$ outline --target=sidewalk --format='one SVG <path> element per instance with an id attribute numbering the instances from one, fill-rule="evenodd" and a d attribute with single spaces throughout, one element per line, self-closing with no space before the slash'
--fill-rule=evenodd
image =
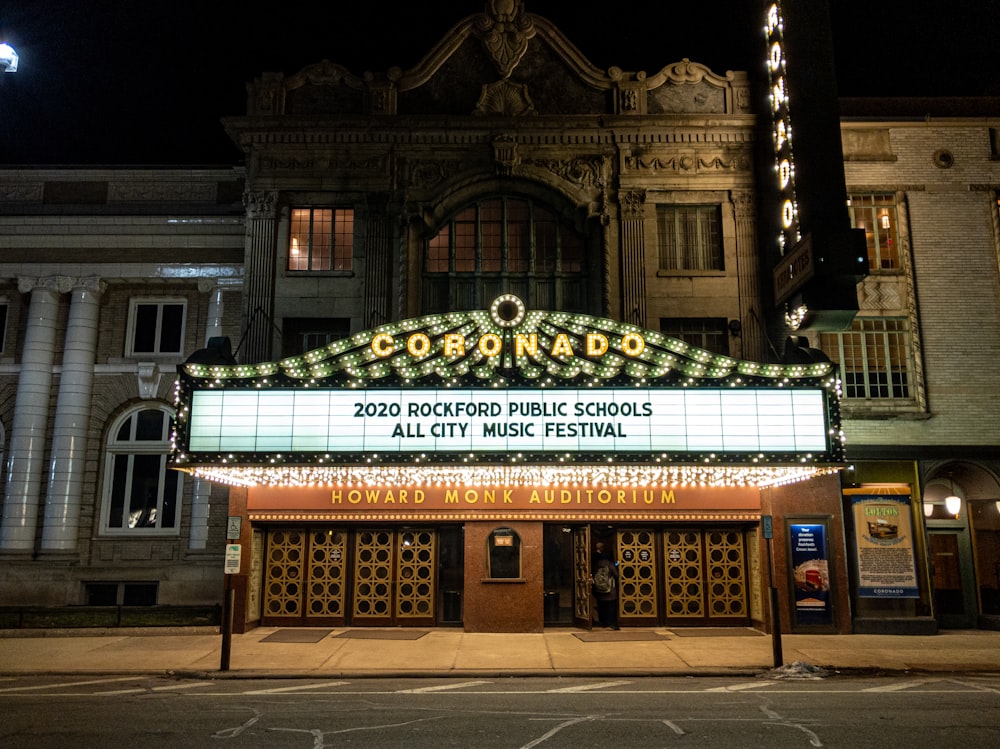
<path id="1" fill-rule="evenodd" d="M 225 678 L 278 677 L 460 676 L 465 677 L 554 676 L 757 675 L 775 667 L 771 637 L 752 630 L 671 630 L 662 628 L 589 632 L 572 629 L 551 629 L 539 634 L 477 634 L 451 628 L 410 629 L 287 629 L 267 627 L 232 636 L 229 669 L 221 672 L 222 637 L 214 628 L 168 628 L 121 630 L 0 630 L 0 674 L 167 673 Z M 802 663 L 832 671 L 1000 672 L 1000 631 L 962 630 L 927 636 L 859 635 L 782 635 L 783 664 Z"/>

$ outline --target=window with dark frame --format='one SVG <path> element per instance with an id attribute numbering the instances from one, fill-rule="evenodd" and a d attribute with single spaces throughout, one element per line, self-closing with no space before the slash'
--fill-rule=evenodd
<path id="1" fill-rule="evenodd" d="M 667 335 L 711 352 L 725 355 L 729 355 L 729 333 L 728 322 L 726 318 L 660 318 L 660 332 Z"/>
<path id="2" fill-rule="evenodd" d="M 483 308 L 501 293 L 514 293 L 534 309 L 558 309 L 568 311 L 586 311 L 586 270 L 583 236 L 568 222 L 547 206 L 529 199 L 506 196 L 481 200 L 462 209 L 440 227 L 437 233 L 427 240 L 423 280 L 423 313 L 430 313 Z"/>
<path id="3" fill-rule="evenodd" d="M 325 346 L 332 342 L 346 338 L 350 333 L 350 318 L 285 318 L 282 322 L 282 357 L 297 356 Z"/>
<path id="4" fill-rule="evenodd" d="M 663 272 L 692 271 L 724 271 L 723 248 L 721 229 L 721 213 L 719 205 L 661 205 L 656 206 L 658 241 L 659 270 Z"/>
<path id="5" fill-rule="evenodd" d="M 134 299 L 131 303 L 127 356 L 135 356 L 177 355 L 182 354 L 184 335 L 186 300 L 178 299 Z"/>
<path id="6" fill-rule="evenodd" d="M 898 243 L 898 213 L 896 196 L 892 194 L 851 194 L 848 199 L 848 210 L 852 227 L 864 230 L 868 249 L 869 270 L 873 272 L 898 270 L 901 268 Z"/>
<path id="7" fill-rule="evenodd" d="M 823 333 L 821 337 L 822 350 L 839 366 L 844 396 L 850 400 L 910 400 L 914 399 L 909 330 L 907 320 L 900 318 L 881 318 L 859 317 L 854 320 L 850 331 Z"/>
<path id="8" fill-rule="evenodd" d="M 176 531 L 180 523 L 181 472 L 168 469 L 166 463 L 170 445 L 170 412 L 164 407 L 152 408 L 146 407 L 132 411 L 119 421 L 110 434 L 106 448 L 104 506 L 104 531 L 112 533 L 132 533 Z"/>
<path id="9" fill-rule="evenodd" d="M 350 208 L 292 208 L 291 213 L 288 258 L 288 271 L 352 271 L 354 235 L 354 210 Z"/>

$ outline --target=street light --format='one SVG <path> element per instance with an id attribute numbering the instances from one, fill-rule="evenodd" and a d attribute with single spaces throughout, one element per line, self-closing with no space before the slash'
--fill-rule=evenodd
<path id="1" fill-rule="evenodd" d="M 16 72 L 18 64 L 18 56 L 15 50 L 8 43 L 0 43 L 0 71 L 7 73 L 12 73 Z"/>

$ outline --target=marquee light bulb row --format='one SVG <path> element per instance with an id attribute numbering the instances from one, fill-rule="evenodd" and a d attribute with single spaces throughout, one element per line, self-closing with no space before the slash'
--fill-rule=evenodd
<path id="1" fill-rule="evenodd" d="M 480 380 L 493 380 L 509 370 L 525 380 L 536 380 L 545 377 L 565 382 L 585 377 L 606 381 L 625 376 L 650 383 L 667 378 L 703 381 L 717 387 L 720 380 L 751 376 L 768 380 L 824 377 L 833 370 L 830 362 L 784 365 L 743 361 L 715 354 L 662 334 L 582 314 L 523 312 L 514 318 L 518 324 L 500 325 L 492 310 L 429 316 L 378 327 L 297 357 L 254 365 L 216 366 L 185 364 L 185 373 L 198 380 L 222 382 L 254 380 L 257 387 L 267 386 L 266 378 L 278 376 L 303 384 L 345 377 L 363 383 L 394 376 L 409 381 L 434 376 L 444 380 L 471 375 Z"/>
<path id="2" fill-rule="evenodd" d="M 391 487 L 469 487 L 487 486 L 571 488 L 612 486 L 642 488 L 665 487 L 746 487 L 764 488 L 793 483 L 839 471 L 839 466 L 782 466 L 602 465 L 568 466 L 563 465 L 487 466 L 377 466 L 230 466 L 214 465 L 185 468 L 186 472 L 211 481 L 238 486 L 277 486 L 286 487 L 335 486 L 348 488 L 372 486 Z"/>

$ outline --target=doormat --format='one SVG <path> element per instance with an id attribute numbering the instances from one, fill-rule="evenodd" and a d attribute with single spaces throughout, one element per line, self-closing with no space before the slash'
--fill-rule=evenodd
<path id="1" fill-rule="evenodd" d="M 746 636 L 750 637 L 759 636 L 766 636 L 762 633 L 754 629 L 735 627 L 731 628 L 719 627 L 712 628 L 708 627 L 702 628 L 697 627 L 693 628 L 677 628 L 671 630 L 672 634 L 678 637 L 739 637 Z"/>
<path id="2" fill-rule="evenodd" d="M 333 631 L 329 629 L 320 630 L 305 628 L 289 628 L 287 629 L 279 629 L 261 640 L 261 642 L 294 643 L 316 643 L 327 637 Z"/>
<path id="3" fill-rule="evenodd" d="M 406 629 L 360 629 L 356 630 L 352 629 L 333 635 L 333 637 L 340 638 L 381 640 L 417 640 L 428 633 L 425 631 Z"/>
<path id="4" fill-rule="evenodd" d="M 574 636 L 584 642 L 616 642 L 639 641 L 665 641 L 670 638 L 655 632 L 622 630 L 612 630 L 608 631 L 575 632 Z"/>

